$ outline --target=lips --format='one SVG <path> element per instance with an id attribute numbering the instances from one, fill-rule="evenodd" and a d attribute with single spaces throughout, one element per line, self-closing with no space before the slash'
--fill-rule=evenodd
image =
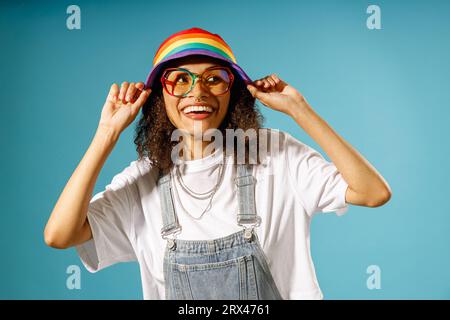
<path id="1" fill-rule="evenodd" d="M 205 104 L 201 105 L 197 104 L 199 105 L 189 105 L 185 107 L 181 110 L 183 114 L 184 115 L 189 118 L 197 120 L 201 120 L 206 118 L 210 116 L 214 111 L 215 110 L 212 106 Z"/>

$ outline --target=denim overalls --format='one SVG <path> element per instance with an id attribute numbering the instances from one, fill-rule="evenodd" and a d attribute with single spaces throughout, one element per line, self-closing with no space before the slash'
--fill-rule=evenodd
<path id="1" fill-rule="evenodd" d="M 259 226 L 260 218 L 256 213 L 255 207 L 254 188 L 255 179 L 252 174 L 252 165 L 238 164 L 237 169 L 237 175 L 235 179 L 238 195 L 239 211 L 237 217 L 237 224 L 244 229 L 225 237 L 212 240 L 181 240 L 174 237 L 181 229 L 174 208 L 170 172 L 159 177 L 158 184 L 161 203 L 163 226 L 161 232 L 163 238 L 167 240 L 164 258 L 164 268 L 165 290 L 166 299 L 184 300 L 199 299 L 226 299 L 230 300 L 247 299 L 251 300 L 264 299 L 282 299 L 274 281 L 256 233 L 253 228 Z"/>

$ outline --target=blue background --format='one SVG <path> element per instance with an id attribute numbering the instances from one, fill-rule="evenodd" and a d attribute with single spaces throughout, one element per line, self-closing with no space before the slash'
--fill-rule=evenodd
<path id="1" fill-rule="evenodd" d="M 220 34 L 231 46 L 239 63 L 254 80 L 274 72 L 303 93 L 316 112 L 361 153 L 387 180 L 393 191 L 393 198 L 385 205 L 378 208 L 351 206 L 344 218 L 330 214 L 316 215 L 312 225 L 312 252 L 320 285 L 326 299 L 450 299 L 450 213 L 447 205 L 450 175 L 448 168 L 450 104 L 450 1 L 263 1 L 119 1 L 35 2 L 1 1 L 0 18 L 1 162 L 2 230 L 0 237 L 2 256 L 0 266 L 0 298 L 7 299 L 142 299 L 138 264 L 119 264 L 92 275 L 85 270 L 73 248 L 62 251 L 47 247 L 43 240 L 43 229 L 57 199 L 92 139 L 109 86 L 114 82 L 145 80 L 155 52 L 161 42 L 172 33 L 195 26 Z M 105 165 L 96 184 L 95 192 L 101 191 L 111 178 L 137 157 L 133 142 L 135 122 L 124 133 Z M 324 153 L 317 144 L 288 116 L 259 105 L 266 119 L 265 126 L 284 130 Z M 366 26 L 367 8 L 371 3 L 381 7 L 382 30 L 369 30 Z M 81 7 L 81 30 L 68 30 L 66 9 L 71 3 Z M 81 266 L 81 290 L 68 290 L 66 268 L 72 264 Z M 366 285 L 368 265 L 378 265 L 381 269 L 381 290 L 369 290 Z"/>

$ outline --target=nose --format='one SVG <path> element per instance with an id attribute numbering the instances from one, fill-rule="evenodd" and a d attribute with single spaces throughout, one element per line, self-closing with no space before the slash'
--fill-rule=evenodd
<path id="1" fill-rule="evenodd" d="M 189 92 L 189 96 L 192 97 L 208 97 L 209 93 L 209 89 L 204 85 L 202 80 L 200 79 L 202 78 L 197 78 L 191 91 Z"/>

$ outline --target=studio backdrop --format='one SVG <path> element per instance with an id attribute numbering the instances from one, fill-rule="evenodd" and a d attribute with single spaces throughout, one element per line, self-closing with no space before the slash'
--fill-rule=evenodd
<path id="1" fill-rule="evenodd" d="M 75 249 L 59 250 L 48 247 L 44 241 L 43 231 L 49 216 L 61 192 L 92 140 L 108 90 L 112 83 L 144 81 L 152 65 L 153 55 L 161 41 L 177 31 L 197 27 L 222 35 L 232 47 L 238 62 L 253 80 L 275 73 L 302 93 L 316 112 L 373 164 L 386 179 L 392 189 L 392 199 L 382 207 L 372 208 L 351 205 L 345 215 L 319 214 L 314 217 L 311 228 L 311 250 L 320 286 L 326 299 L 450 299 L 450 212 L 447 204 L 449 189 L 450 125 L 450 2 L 402 0 L 386 1 L 259 1 L 79 1 L 74 2 L 62 1 L 1 1 L 0 9 L 1 166 L 1 195 L 2 201 L 0 287 L 0 299 L 143 299 L 137 263 L 122 263 L 93 274 L 84 269 Z M 123 133 L 98 178 L 94 192 L 102 191 L 114 176 L 138 157 L 133 142 L 135 122 Z M 259 108 L 265 118 L 264 126 L 285 131 L 324 154 L 318 145 L 288 116 L 259 104 Z"/>

